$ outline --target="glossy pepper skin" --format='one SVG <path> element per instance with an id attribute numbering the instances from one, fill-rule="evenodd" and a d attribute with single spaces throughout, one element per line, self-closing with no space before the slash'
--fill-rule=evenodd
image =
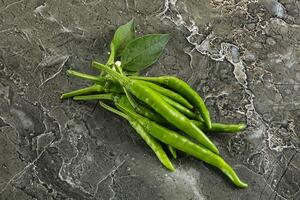
<path id="1" fill-rule="evenodd" d="M 160 122 L 162 124 L 168 124 L 168 122 L 159 114 L 149 108 L 146 107 L 139 104 L 138 103 L 133 106 L 125 95 L 118 95 L 120 96 L 115 96 L 114 101 L 115 102 L 117 102 L 122 101 L 125 105 L 126 103 L 127 107 L 132 107 L 137 113 L 154 121 Z"/>
<path id="2" fill-rule="evenodd" d="M 171 99 L 176 102 L 177 102 L 183 106 L 189 109 L 192 109 L 193 107 L 186 99 L 177 93 L 170 90 L 166 88 L 160 86 L 151 82 L 145 81 L 141 81 L 142 83 L 150 88 L 155 91 Z"/>
<path id="3" fill-rule="evenodd" d="M 135 130 L 143 139 L 146 143 L 153 151 L 156 155 L 157 157 L 164 166 L 171 171 L 175 171 L 175 169 L 161 145 L 154 137 L 147 133 L 141 125 L 135 120 L 129 120 L 129 122 L 131 125 Z"/>
<path id="4" fill-rule="evenodd" d="M 167 103 L 179 111 L 187 117 L 193 119 L 197 119 L 197 115 L 190 110 L 184 106 L 163 95 L 159 93 L 158 93 L 166 103 Z"/>
<path id="5" fill-rule="evenodd" d="M 90 94 L 96 92 L 104 92 L 104 90 L 103 86 L 102 86 L 98 84 L 94 84 L 94 85 L 87 87 L 76 90 L 66 93 L 62 94 L 60 98 L 62 99 L 69 98 L 74 96 L 81 95 Z"/>
<path id="6" fill-rule="evenodd" d="M 157 157 L 164 166 L 171 171 L 175 171 L 175 169 L 172 164 L 167 155 L 163 149 L 159 141 L 154 138 L 154 137 L 147 133 L 143 127 L 138 123 L 138 121 L 119 111 L 101 102 L 99 102 L 101 106 L 110 111 L 126 119 L 131 125 L 135 130 L 142 138 L 146 143 L 153 151 L 156 155 Z M 123 104 L 120 100 L 120 105 L 127 108 L 129 110 L 134 111 L 132 107 L 125 107 L 128 105 Z"/>
<path id="7" fill-rule="evenodd" d="M 203 100 L 202 99 L 195 90 L 190 87 L 187 83 L 180 79 L 172 76 L 151 77 L 143 77 L 131 76 L 132 79 L 135 79 L 149 81 L 162 84 L 165 85 L 174 91 L 179 93 L 180 94 L 195 106 L 200 112 L 203 118 L 206 125 L 210 130 L 211 127 L 211 120 L 209 112 Z"/>
<path id="8" fill-rule="evenodd" d="M 211 129 L 209 129 L 205 126 L 204 122 L 195 120 L 192 120 L 193 123 L 201 129 L 206 132 L 212 132 L 210 133 L 219 132 L 235 133 L 244 130 L 246 127 L 246 125 L 242 123 L 238 124 L 228 124 L 216 123 L 212 123 Z"/>
<path id="9" fill-rule="evenodd" d="M 117 103 L 117 106 L 121 111 L 125 113 L 129 116 L 137 120 L 145 130 L 148 133 L 157 139 L 164 143 L 172 146 L 207 163 L 212 165 L 220 169 L 235 185 L 239 187 L 244 188 L 248 186 L 247 184 L 241 181 L 233 169 L 218 155 L 205 148 L 198 145 L 181 135 L 156 123 L 129 110 Z"/>
<path id="10" fill-rule="evenodd" d="M 193 119 L 197 119 L 197 115 L 191 111 L 189 110 L 193 108 L 193 107 L 187 100 L 177 93 L 176 93 L 171 90 L 162 87 L 154 83 L 146 81 L 143 81 L 144 84 L 148 86 L 155 91 L 162 95 L 163 99 L 168 103 L 188 117 Z M 94 82 L 103 87 L 103 93 L 104 92 L 112 92 L 123 93 L 122 87 L 121 87 L 119 83 L 115 82 L 113 82 L 110 78 L 106 77 L 102 77 L 94 76 L 72 70 L 67 70 L 68 74 Z M 82 92 L 83 93 L 76 94 L 76 96 L 85 94 Z M 68 96 L 64 98 L 71 97 L 73 96 L 69 95 L 66 95 Z"/>
<path id="11" fill-rule="evenodd" d="M 177 157 L 177 153 L 175 148 L 170 145 L 167 145 L 167 146 L 169 150 L 169 151 L 175 160 Z"/>
<path id="12" fill-rule="evenodd" d="M 109 68 L 106 66 L 96 62 L 93 62 L 93 67 L 100 69 L 111 75 L 115 79 L 132 94 L 137 97 L 140 101 L 144 102 L 157 112 L 161 114 L 168 122 L 187 134 L 194 138 L 207 148 L 216 153 L 216 154 L 220 154 L 217 148 L 207 136 L 194 124 L 184 115 L 163 100 L 159 94 L 148 87 L 144 85 L 138 80 L 130 79 Z"/>
<path id="13" fill-rule="evenodd" d="M 206 132 L 215 133 L 223 132 L 224 133 L 235 133 L 244 130 L 246 127 L 246 125 L 242 123 L 238 124 L 228 124 L 216 123 L 212 123 L 212 128 L 210 129 L 207 128 L 202 120 L 191 120 L 192 122 L 202 130 Z M 119 94 L 109 93 L 107 94 L 100 94 L 92 95 L 76 96 L 72 98 L 75 100 L 108 100 L 115 101 L 120 98 L 124 98 L 124 104 L 125 102 L 128 106 L 132 106 L 128 100 L 125 95 Z M 168 123 L 161 115 L 150 109 L 139 104 L 137 104 L 134 108 L 135 112 L 156 122 L 160 124 L 168 124 Z"/>
<path id="14" fill-rule="evenodd" d="M 161 114 L 168 122 L 187 134 L 199 141 L 203 145 L 214 152 L 219 154 L 219 152 L 215 145 L 211 142 L 209 138 L 195 125 L 184 115 L 163 100 L 158 93 L 136 81 L 137 82 L 133 82 L 130 88 L 131 93 L 135 95 L 139 99 L 147 104 L 153 109 Z"/>

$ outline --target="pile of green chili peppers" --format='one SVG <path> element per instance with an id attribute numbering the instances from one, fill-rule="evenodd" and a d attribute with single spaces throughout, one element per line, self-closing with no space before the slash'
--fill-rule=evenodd
<path id="1" fill-rule="evenodd" d="M 110 66 L 96 62 L 92 62 L 92 67 L 102 70 L 107 75 L 103 76 L 94 76 L 72 70 L 68 70 L 68 74 L 91 81 L 93 85 L 88 87 L 66 93 L 60 97 L 63 99 L 72 97 L 75 100 L 99 100 L 99 104 L 106 109 L 126 119 L 152 150 L 163 165 L 169 170 L 174 171 L 175 169 L 161 144 L 166 144 L 172 156 L 177 159 L 176 150 L 184 152 L 218 168 L 237 186 L 243 188 L 247 187 L 247 184 L 241 181 L 233 169 L 221 157 L 217 148 L 204 132 L 229 132 L 234 133 L 242 130 L 246 127 L 245 124 L 224 124 L 212 122 L 207 108 L 198 93 L 182 80 L 173 76 L 148 77 L 136 76 L 126 76 L 120 67 L 120 62 L 117 62 Z M 114 107 L 107 105 L 105 101 L 113 101 Z M 187 137 L 182 132 L 189 136 Z"/>

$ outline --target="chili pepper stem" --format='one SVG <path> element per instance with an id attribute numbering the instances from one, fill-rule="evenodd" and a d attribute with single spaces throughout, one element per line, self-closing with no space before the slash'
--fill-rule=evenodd
<path id="1" fill-rule="evenodd" d="M 91 81 L 98 83 L 104 83 L 106 80 L 103 78 L 102 78 L 95 76 L 87 74 L 73 70 L 67 70 L 67 73 L 70 75 L 80 78 Z"/>
<path id="2" fill-rule="evenodd" d="M 112 69 L 111 69 L 105 65 L 102 64 L 94 61 L 92 63 L 92 67 L 102 70 L 107 73 L 109 74 L 115 79 L 120 82 L 121 85 L 125 85 L 129 83 L 130 81 L 130 79 L 123 75 L 122 75 L 114 70 Z"/>
<path id="3" fill-rule="evenodd" d="M 107 63 L 107 65 L 112 65 L 114 63 L 115 53 L 115 47 L 113 43 L 111 43 L 110 47 L 111 49 L 109 57 Z"/>
<path id="4" fill-rule="evenodd" d="M 138 108 L 137 107 L 137 104 L 131 95 L 127 90 L 125 87 L 122 87 L 129 102 L 134 109 Z M 116 70 L 120 71 L 118 72 L 123 75 L 123 71 L 121 67 L 121 63 L 122 62 L 118 61 L 114 64 L 114 68 L 115 66 Z"/>
<path id="5" fill-rule="evenodd" d="M 115 47 L 113 43 L 111 43 L 110 47 L 111 51 L 109 55 L 108 61 L 107 61 L 106 65 L 112 65 L 114 63 L 115 55 Z M 105 74 L 104 70 L 103 72 L 102 70 L 99 75 L 99 77 L 103 77 Z"/>
<path id="6" fill-rule="evenodd" d="M 130 117 L 124 113 L 120 112 L 119 110 L 115 109 L 100 101 L 99 102 L 100 106 L 118 115 L 124 118 L 129 121 L 130 119 Z"/>
<path id="7" fill-rule="evenodd" d="M 76 96 L 72 98 L 75 100 L 113 100 L 113 99 L 115 95 L 112 93 L 109 93 L 105 94 L 100 94 L 92 95 Z"/>
<path id="8" fill-rule="evenodd" d="M 66 93 L 62 94 L 60 98 L 63 99 L 79 95 L 82 95 L 94 92 L 100 92 L 104 91 L 103 87 L 100 85 L 96 84 L 85 88 L 83 88 L 76 90 Z"/>

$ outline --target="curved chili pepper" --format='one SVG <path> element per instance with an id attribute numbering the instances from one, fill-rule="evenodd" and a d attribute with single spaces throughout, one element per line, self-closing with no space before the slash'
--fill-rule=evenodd
<path id="1" fill-rule="evenodd" d="M 157 139 L 164 143 L 172 146 L 207 163 L 212 165 L 220 169 L 235 185 L 239 187 L 244 188 L 248 186 L 247 184 L 241 181 L 233 169 L 218 155 L 209 150 L 194 143 L 188 139 L 181 135 L 176 132 L 166 128 L 128 109 L 124 106 L 120 104 L 116 104 L 117 108 L 132 118 L 133 118 L 139 122 L 145 130 L 148 133 Z"/>
<path id="2" fill-rule="evenodd" d="M 170 105 L 176 109 L 189 118 L 196 119 L 198 118 L 197 115 L 187 108 L 179 103 L 178 103 L 167 97 L 159 93 L 163 100 Z"/>
<path id="3" fill-rule="evenodd" d="M 154 83 L 145 81 L 142 81 L 144 85 L 148 86 L 148 87 L 157 92 L 173 100 L 174 101 L 179 103 L 189 109 L 192 109 L 193 107 L 186 99 L 179 94 L 173 91 L 166 88 L 160 86 Z"/>
<path id="4" fill-rule="evenodd" d="M 238 124 L 228 124 L 216 123 L 212 123 L 211 127 L 209 130 L 202 121 L 192 120 L 193 123 L 201 129 L 207 132 L 224 132 L 233 133 L 241 131 L 246 128 L 246 125 L 242 123 Z"/>
<path id="5" fill-rule="evenodd" d="M 162 164 L 168 169 L 172 171 L 175 171 L 175 169 L 172 164 L 167 155 L 163 149 L 160 143 L 154 137 L 147 133 L 143 127 L 138 123 L 138 121 L 119 111 L 101 102 L 100 101 L 100 105 L 106 109 L 128 120 L 131 125 L 142 138 L 146 143 L 153 151 Z"/>
<path id="6" fill-rule="evenodd" d="M 211 120 L 209 112 L 203 100 L 202 99 L 195 90 L 190 87 L 187 83 L 180 79 L 176 77 L 172 76 L 151 77 L 144 77 L 132 76 L 129 78 L 159 83 L 165 85 L 170 88 L 176 92 L 177 92 L 187 99 L 189 101 L 199 110 L 205 122 L 205 124 L 210 130 L 211 126 Z"/>

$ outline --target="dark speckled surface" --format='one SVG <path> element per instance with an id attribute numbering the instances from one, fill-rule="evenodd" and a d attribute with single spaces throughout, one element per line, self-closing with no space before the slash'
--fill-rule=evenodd
<path id="1" fill-rule="evenodd" d="M 155 199 L 177 200 L 190 199 L 221 199 L 225 200 L 240 199 L 300 199 L 300 58 L 300 2 L 295 0 L 234 1 L 170 0 L 161 1 L 133 0 L 72 0 L 68 1 L 48 0 L 0 0 L 0 200 L 45 200 L 136 199 L 150 200 Z M 124 120 L 100 108 L 93 111 L 95 103 L 82 103 L 69 100 L 62 101 L 58 98 L 62 92 L 85 86 L 89 83 L 67 76 L 66 70 L 71 68 L 89 73 L 98 73 L 89 67 L 91 60 L 105 61 L 108 54 L 108 45 L 116 28 L 132 18 L 136 19 L 138 34 L 153 33 L 170 33 L 172 38 L 159 61 L 144 73 L 148 75 L 170 74 L 178 76 L 185 80 L 203 96 L 215 121 L 228 122 L 247 122 L 248 128 L 239 134 L 214 134 L 210 136 L 219 148 L 222 155 L 233 167 L 242 179 L 249 183 L 249 188 L 242 190 L 236 188 L 216 169 L 190 157 L 181 154 L 174 162 L 177 171 L 172 173 L 164 169 L 150 150 Z"/>

